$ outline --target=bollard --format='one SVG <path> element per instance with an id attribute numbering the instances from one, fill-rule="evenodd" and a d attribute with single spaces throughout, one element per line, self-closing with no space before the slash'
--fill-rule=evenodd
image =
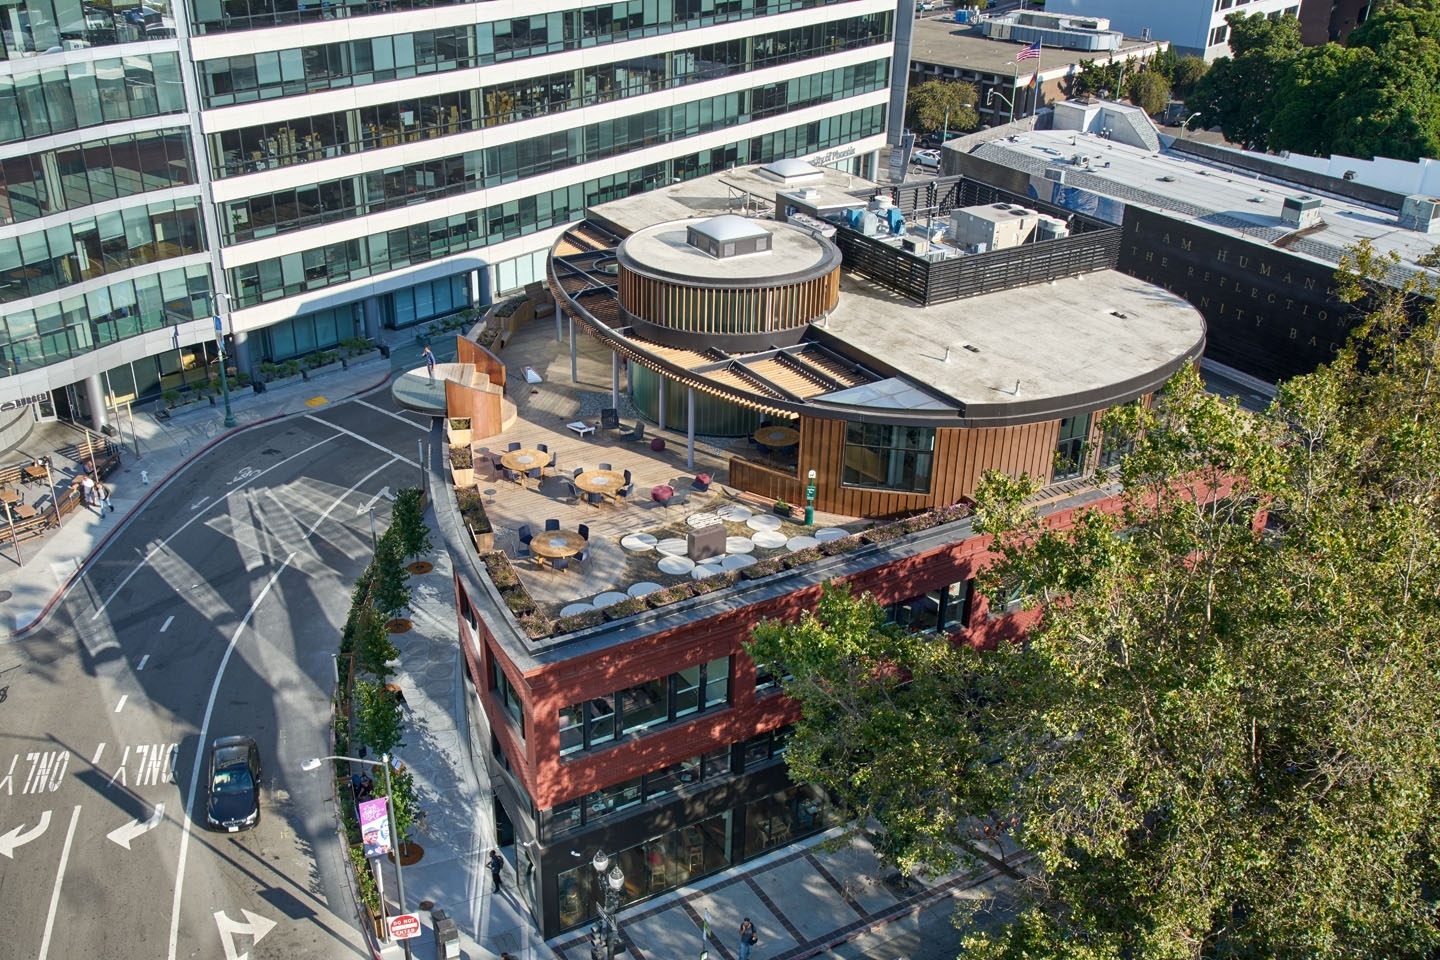
<path id="1" fill-rule="evenodd" d="M 142 470 L 141 473 L 142 484 L 148 486 L 149 484 L 148 474 L 148 470 Z"/>

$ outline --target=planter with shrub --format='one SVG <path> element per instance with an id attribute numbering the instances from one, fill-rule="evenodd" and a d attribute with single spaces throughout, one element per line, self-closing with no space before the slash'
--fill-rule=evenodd
<path id="1" fill-rule="evenodd" d="M 453 485 L 457 488 L 468 488 L 474 484 L 474 475 L 472 453 L 468 444 L 451 446 L 449 452 Z"/>

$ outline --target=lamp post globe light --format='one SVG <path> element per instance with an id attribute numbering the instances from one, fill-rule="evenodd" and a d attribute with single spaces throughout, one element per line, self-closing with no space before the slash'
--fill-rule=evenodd
<path id="1" fill-rule="evenodd" d="M 397 898 L 400 914 L 406 913 L 406 899 L 403 881 L 402 858 L 398 849 L 394 846 L 399 840 L 395 817 L 395 810 L 391 785 L 391 758 L 389 754 L 384 754 L 378 760 L 334 755 L 312 758 L 301 763 L 301 770 L 311 773 L 327 761 L 343 761 L 371 766 L 380 766 L 383 770 L 391 841 L 396 874 Z M 403 939 L 401 943 L 407 960 L 411 957 L 410 939 Z M 383 914 L 385 905 L 382 898 L 381 908 Z"/>
<path id="2" fill-rule="evenodd" d="M 616 936 L 615 914 L 619 905 L 620 892 L 624 887 L 625 875 L 617 863 L 612 868 L 609 856 L 602 851 L 597 851 L 591 861 L 598 881 L 604 892 L 604 905 L 601 911 L 601 923 L 592 929 L 592 960 L 599 960 L 603 935 L 604 960 L 614 960 Z"/>

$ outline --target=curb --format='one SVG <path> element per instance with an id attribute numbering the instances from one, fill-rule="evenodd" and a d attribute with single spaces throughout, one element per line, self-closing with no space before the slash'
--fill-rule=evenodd
<path id="1" fill-rule="evenodd" d="M 21 639 L 44 622 L 56 606 L 74 586 L 97 556 L 129 521 L 130 517 L 170 483 L 194 461 L 229 439 L 253 428 L 282 420 L 300 412 L 279 413 L 227 430 L 197 449 L 171 469 L 140 498 L 88 551 L 79 565 L 56 590 L 34 618 L 22 627 L 18 626 L 9 633 L 8 640 Z M 366 387 L 361 388 L 341 398 L 338 403 L 361 397 L 383 386 L 392 379 L 396 371 L 390 370 L 383 378 Z"/>

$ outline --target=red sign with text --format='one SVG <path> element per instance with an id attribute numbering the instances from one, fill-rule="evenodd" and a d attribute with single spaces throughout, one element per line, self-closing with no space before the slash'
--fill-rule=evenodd
<path id="1" fill-rule="evenodd" d="M 390 935 L 394 939 L 409 939 L 419 936 L 421 928 L 420 918 L 416 915 L 410 914 L 403 914 L 392 917 L 389 922 Z"/>

